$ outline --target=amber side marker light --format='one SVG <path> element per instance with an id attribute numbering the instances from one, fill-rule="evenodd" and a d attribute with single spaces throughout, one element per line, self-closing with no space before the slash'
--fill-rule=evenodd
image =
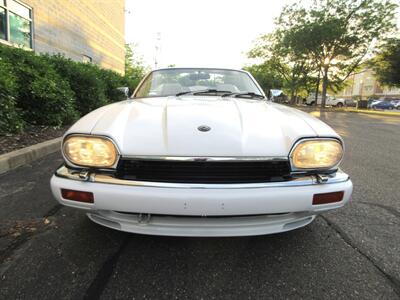
<path id="1" fill-rule="evenodd" d="M 66 199 L 80 202 L 89 203 L 94 203 L 94 196 L 92 192 L 88 192 L 80 191 L 65 189 L 61 189 L 61 193 L 63 198 Z"/>
<path id="2" fill-rule="evenodd" d="M 340 191 L 338 192 L 324 193 L 318 194 L 314 194 L 312 204 L 315 205 L 333 203 L 342 201 L 344 195 L 344 191 Z"/>

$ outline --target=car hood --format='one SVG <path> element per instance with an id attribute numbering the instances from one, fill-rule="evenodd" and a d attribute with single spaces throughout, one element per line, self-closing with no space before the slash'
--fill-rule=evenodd
<path id="1" fill-rule="evenodd" d="M 92 112 L 81 119 L 70 128 L 66 134 L 79 133 L 108 136 L 114 141 L 122 155 L 171 156 L 287 156 L 294 143 L 300 138 L 309 137 L 339 137 L 336 133 L 326 124 L 304 112 L 264 100 L 253 100 L 234 98 L 225 98 L 210 96 L 195 96 L 190 95 L 178 97 L 166 97 L 134 99 L 116 103 L 103 107 Z M 209 131 L 203 132 L 198 129 L 202 124 L 211 127 Z"/>

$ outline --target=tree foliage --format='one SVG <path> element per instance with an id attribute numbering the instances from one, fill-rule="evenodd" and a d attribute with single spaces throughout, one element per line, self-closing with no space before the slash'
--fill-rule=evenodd
<path id="1" fill-rule="evenodd" d="M 144 64 L 142 58 L 135 54 L 135 45 L 131 44 L 125 44 L 125 75 L 126 83 L 129 88 L 131 93 L 135 90 L 138 85 L 148 71 L 148 68 Z"/>
<path id="2" fill-rule="evenodd" d="M 262 36 L 256 46 L 249 53 L 249 57 L 254 58 L 260 58 L 264 60 L 263 67 L 264 71 L 268 70 L 268 73 L 273 74 L 278 74 L 280 79 L 282 80 L 281 86 L 288 91 L 292 102 L 293 102 L 300 91 L 306 86 L 309 79 L 309 74 L 312 68 L 308 60 L 304 58 L 302 53 L 292 51 L 286 47 L 282 42 L 282 33 L 278 30 L 273 33 Z"/>
<path id="3" fill-rule="evenodd" d="M 264 92 L 268 95 L 271 89 L 282 89 L 284 84 L 284 80 L 280 73 L 279 73 L 269 61 L 267 61 L 261 64 L 254 64 L 250 66 L 245 67 L 244 69 L 252 74 L 260 85 Z"/>
<path id="4" fill-rule="evenodd" d="M 371 64 L 372 68 L 376 74 L 380 82 L 389 86 L 393 86 L 400 87 L 400 39 L 393 38 L 386 41 L 385 45 L 378 51 L 376 57 L 372 60 Z"/>
<path id="5" fill-rule="evenodd" d="M 324 107 L 328 86 L 337 87 L 367 59 L 377 41 L 385 37 L 395 30 L 394 17 L 396 5 L 392 0 L 316 0 L 306 7 L 303 1 L 285 6 L 280 16 L 276 21 L 276 30 L 272 33 L 261 38 L 262 47 L 258 46 L 249 55 L 269 59 L 273 58 L 277 60 L 284 66 L 290 70 L 289 74 L 298 75 L 289 77 L 291 89 L 296 90 L 303 80 L 308 81 L 310 75 L 316 78 L 315 85 L 319 88 L 319 77 L 322 82 L 322 105 Z"/>

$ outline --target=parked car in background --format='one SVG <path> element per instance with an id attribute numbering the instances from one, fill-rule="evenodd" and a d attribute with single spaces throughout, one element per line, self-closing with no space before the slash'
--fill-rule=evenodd
<path id="1" fill-rule="evenodd" d="M 326 105 L 338 107 L 343 107 L 345 104 L 345 99 L 340 98 L 336 98 L 333 96 L 327 95 L 326 100 Z M 309 96 L 308 98 L 307 96 L 306 103 L 308 105 L 315 105 L 315 93 L 311 93 Z M 322 95 L 318 95 L 317 100 L 317 105 L 320 105 L 322 101 Z"/>
<path id="2" fill-rule="evenodd" d="M 368 99 L 367 109 L 368 108 L 372 108 L 372 105 L 374 105 L 382 101 L 383 100 L 373 99 Z"/>
<path id="3" fill-rule="evenodd" d="M 390 102 L 392 101 L 378 101 L 380 102 L 373 103 L 371 104 L 371 108 L 374 109 L 387 109 L 391 110 L 394 109 L 395 106 Z"/>
<path id="4" fill-rule="evenodd" d="M 395 99 L 397 100 L 392 100 L 392 105 L 393 103 L 394 108 L 400 110 L 400 99 Z"/>
<path id="5" fill-rule="evenodd" d="M 345 101 L 345 106 L 348 107 L 356 107 L 357 105 L 357 101 L 353 99 L 347 99 L 343 100 Z"/>
<path id="6" fill-rule="evenodd" d="M 344 141 L 331 127 L 311 115 L 289 107 L 268 101 L 255 79 L 246 71 L 206 68 L 170 68 L 152 71 L 140 84 L 130 99 L 99 108 L 83 117 L 68 130 L 63 138 L 62 149 L 65 163 L 57 170 L 51 180 L 53 196 L 63 205 L 85 210 L 92 221 L 114 229 L 143 234 L 189 236 L 236 236 L 268 234 L 287 231 L 305 226 L 313 221 L 316 215 L 345 205 L 351 199 L 352 183 L 348 175 L 338 169 L 344 153 Z"/>

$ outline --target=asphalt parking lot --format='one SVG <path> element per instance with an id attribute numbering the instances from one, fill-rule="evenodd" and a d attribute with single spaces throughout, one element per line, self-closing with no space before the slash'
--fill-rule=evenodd
<path id="1" fill-rule="evenodd" d="M 119 232 L 98 226 L 87 219 L 84 213 L 58 205 L 52 197 L 48 186 L 51 174 L 62 161 L 60 153 L 52 154 L 29 166 L 25 166 L 0 176 L 0 299 L 90 299 L 94 298 L 143 299 L 222 299 L 288 298 L 363 299 L 400 299 L 400 117 L 351 113 L 324 112 L 315 114 L 339 132 L 346 141 L 346 155 L 341 167 L 352 176 L 354 191 L 352 203 L 343 209 L 318 217 L 310 226 L 287 233 L 267 236 L 232 238 L 187 238 L 144 236 Z"/>

